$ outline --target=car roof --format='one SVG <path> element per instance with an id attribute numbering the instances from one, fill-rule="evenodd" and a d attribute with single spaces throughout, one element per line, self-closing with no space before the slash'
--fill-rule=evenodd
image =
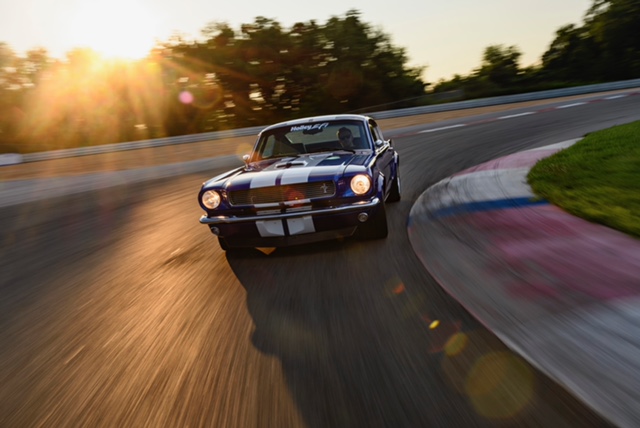
<path id="1" fill-rule="evenodd" d="M 293 126 L 307 123 L 311 123 L 321 121 L 351 120 L 355 120 L 359 121 L 368 122 L 371 118 L 367 116 L 362 115 L 350 114 L 337 114 L 335 115 L 324 115 L 308 117 L 277 123 L 269 126 L 263 129 L 262 132 L 275 128 L 286 126 Z"/>

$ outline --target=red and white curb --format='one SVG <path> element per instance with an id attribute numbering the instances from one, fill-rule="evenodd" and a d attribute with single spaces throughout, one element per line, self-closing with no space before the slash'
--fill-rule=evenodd
<path id="1" fill-rule="evenodd" d="M 410 213 L 408 233 L 413 249 L 425 267 L 444 289 L 505 343 L 608 419 L 622 427 L 640 426 L 640 303 L 640 240 L 606 227 L 572 216 L 535 196 L 526 181 L 526 174 L 536 162 L 575 142 L 574 141 L 522 152 L 479 165 L 448 178 L 431 187 L 417 200 Z"/>

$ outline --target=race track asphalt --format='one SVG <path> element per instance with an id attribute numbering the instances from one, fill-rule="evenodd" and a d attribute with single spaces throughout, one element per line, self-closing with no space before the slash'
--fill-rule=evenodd
<path id="1" fill-rule="evenodd" d="M 513 154 L 467 169 L 432 186 L 416 201 L 409 218 L 408 233 L 413 249 L 424 266 L 443 288 L 510 347 L 616 425 L 629 427 L 640 426 L 640 363 L 636 357 L 640 348 L 640 241 L 607 228 L 578 219 L 547 203 L 536 199 L 526 183 L 526 173 L 537 160 L 576 142 L 572 140 L 560 144 Z M 126 183 L 169 177 L 219 167 L 239 165 L 241 153 L 227 152 L 226 156 L 202 159 L 179 156 L 181 149 L 173 148 L 157 160 L 151 160 L 141 168 L 120 165 L 116 154 L 99 166 L 88 159 L 59 160 L 51 170 L 39 165 L 14 165 L 0 169 L 0 206 L 15 205 L 36 200 Z M 187 161 L 172 164 L 176 158 Z M 250 145 L 250 138 L 241 144 Z"/>

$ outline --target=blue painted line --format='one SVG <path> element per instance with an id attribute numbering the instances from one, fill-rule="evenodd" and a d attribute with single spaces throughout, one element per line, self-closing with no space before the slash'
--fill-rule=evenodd
<path id="1" fill-rule="evenodd" d="M 526 207 L 532 206 L 549 204 L 548 200 L 528 197 L 522 197 L 520 198 L 484 201 L 467 203 L 440 209 L 429 214 L 429 217 L 435 219 L 458 215 L 497 210 Z"/>

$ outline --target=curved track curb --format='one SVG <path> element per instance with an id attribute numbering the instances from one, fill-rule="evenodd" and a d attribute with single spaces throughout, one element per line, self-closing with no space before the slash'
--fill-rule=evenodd
<path id="1" fill-rule="evenodd" d="M 637 357 L 640 347 L 640 241 L 611 229 L 574 217 L 536 197 L 526 182 L 526 174 L 537 161 L 573 144 L 575 140 L 552 146 L 522 152 L 479 165 L 448 178 L 427 189 L 417 200 L 410 213 L 408 231 L 411 244 L 422 263 L 443 288 L 510 347 L 615 424 L 624 427 L 640 427 L 640 361 Z"/>

